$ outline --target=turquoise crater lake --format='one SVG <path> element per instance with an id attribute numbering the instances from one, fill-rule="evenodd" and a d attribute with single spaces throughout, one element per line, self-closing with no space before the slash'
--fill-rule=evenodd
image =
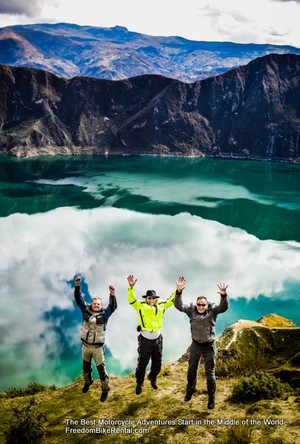
<path id="1" fill-rule="evenodd" d="M 77 272 L 83 276 L 85 296 L 98 295 L 107 303 L 109 282 L 117 287 L 118 308 L 109 321 L 106 338 L 108 372 L 120 375 L 133 371 L 136 364 L 136 314 L 128 304 L 126 294 L 127 284 L 126 277 L 130 272 L 138 276 L 137 295 L 141 296 L 149 288 L 155 288 L 160 297 L 168 297 L 174 289 L 177 276 L 185 275 L 188 283 L 183 297 L 188 303 L 201 293 L 218 304 L 217 282 L 224 281 L 229 283 L 230 309 L 218 318 L 218 333 L 241 318 L 256 320 L 267 313 L 275 312 L 299 324 L 300 236 L 300 166 L 265 162 L 213 159 L 157 157 L 55 157 L 20 159 L 1 156 L 0 161 L 0 270 L 1 280 L 0 301 L 1 313 L 0 322 L 2 359 L 0 367 L 2 389 L 35 381 L 62 384 L 72 380 L 81 373 L 79 330 L 81 320 L 79 311 L 73 302 L 72 279 Z M 189 322 L 183 314 L 172 308 L 166 312 L 164 324 L 164 361 L 176 359 L 183 354 L 190 342 Z"/>

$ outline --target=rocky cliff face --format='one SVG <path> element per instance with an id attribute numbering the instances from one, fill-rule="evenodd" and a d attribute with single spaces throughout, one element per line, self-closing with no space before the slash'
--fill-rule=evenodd
<path id="1" fill-rule="evenodd" d="M 1 66 L 0 73 L 1 84 L 0 99 L 0 152 L 21 156 L 48 154 L 158 154 L 220 156 L 290 161 L 299 161 L 300 93 L 300 56 L 272 54 L 258 59 L 222 75 L 189 84 L 159 76 L 143 76 L 120 81 L 112 81 L 78 77 L 68 80 L 45 72 L 32 69 Z"/>

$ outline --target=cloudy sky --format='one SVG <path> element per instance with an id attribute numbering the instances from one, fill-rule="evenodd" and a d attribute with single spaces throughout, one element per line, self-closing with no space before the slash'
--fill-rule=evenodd
<path id="1" fill-rule="evenodd" d="M 300 0 L 162 0 L 38 0 L 0 0 L 0 26 L 41 22 L 46 23 L 65 22 L 103 27 L 124 26 L 130 30 L 152 35 L 179 35 L 192 40 L 223 41 L 231 41 L 245 43 L 270 43 L 274 44 L 300 46 L 299 17 Z"/>

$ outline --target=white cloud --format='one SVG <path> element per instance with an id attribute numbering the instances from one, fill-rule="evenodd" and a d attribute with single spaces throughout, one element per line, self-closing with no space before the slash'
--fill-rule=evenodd
<path id="1" fill-rule="evenodd" d="M 141 297 L 148 288 L 154 288 L 162 297 L 168 297 L 175 288 L 175 281 L 179 275 L 185 275 L 188 281 L 184 297 L 186 302 L 193 300 L 200 294 L 205 294 L 214 302 L 218 302 L 216 283 L 220 281 L 228 282 L 230 298 L 246 297 L 250 299 L 261 294 L 272 297 L 282 290 L 285 281 L 299 281 L 300 270 L 299 244 L 288 242 L 261 241 L 241 230 L 228 227 L 187 214 L 172 216 L 147 215 L 113 208 L 105 208 L 81 211 L 73 208 L 61 208 L 48 213 L 32 215 L 16 214 L 0 220 L 0 253 L 1 261 L 0 274 L 1 282 L 0 299 L 3 366 L 14 359 L 21 343 L 24 351 L 22 362 L 28 369 L 26 375 L 31 372 L 38 375 L 38 369 L 46 368 L 49 351 L 54 355 L 59 347 L 58 339 L 50 325 L 56 320 L 44 318 L 44 314 L 56 307 L 60 310 L 73 310 L 73 290 L 65 283 L 79 272 L 84 276 L 91 294 L 100 295 L 107 304 L 108 284 L 112 283 L 116 286 L 119 307 L 110 320 L 107 333 L 107 345 L 124 368 L 134 368 L 136 363 L 136 333 L 137 315 L 127 302 L 127 275 L 133 273 L 138 277 L 137 295 Z M 186 316 L 171 307 L 166 313 L 164 325 L 164 356 L 167 361 L 179 357 L 190 343 L 189 325 Z M 68 328 L 67 335 L 71 345 L 78 344 L 78 366 L 80 370 L 79 325 Z"/>
<path id="2" fill-rule="evenodd" d="M 17 15 L 23 15 L 29 17 L 35 17 L 41 12 L 42 6 L 45 0 L 28 0 L 24 2 L 23 0 L 0 0 L 0 14 Z"/>

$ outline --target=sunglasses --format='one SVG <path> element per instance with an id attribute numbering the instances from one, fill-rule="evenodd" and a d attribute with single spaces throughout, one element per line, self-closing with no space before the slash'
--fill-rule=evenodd
<path id="1" fill-rule="evenodd" d="M 204 307 L 208 304 L 205 304 L 197 303 L 197 306 L 202 307 Z"/>
<path id="2" fill-rule="evenodd" d="M 154 297 L 148 296 L 150 297 L 147 296 L 148 301 L 149 300 L 154 300 L 158 298 Z"/>

